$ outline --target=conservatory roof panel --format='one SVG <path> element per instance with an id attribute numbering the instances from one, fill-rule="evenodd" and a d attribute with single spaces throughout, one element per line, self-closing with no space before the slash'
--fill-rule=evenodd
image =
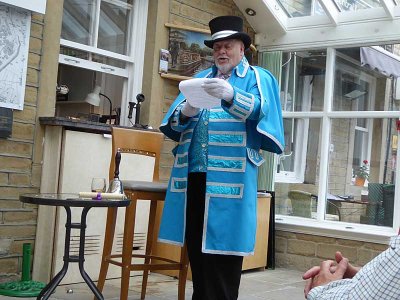
<path id="1" fill-rule="evenodd" d="M 316 45 L 313 41 L 317 40 L 319 45 L 323 44 L 326 37 L 329 46 L 354 43 L 361 44 L 375 42 L 375 43 L 396 41 L 400 41 L 400 33 L 398 29 L 400 24 L 400 0 L 234 0 L 237 6 L 244 14 L 247 20 L 256 32 L 256 39 L 255 43 L 259 49 L 286 49 L 299 46 L 303 48 Z M 256 13 L 250 14 L 245 13 L 250 9 Z"/>
<path id="2" fill-rule="evenodd" d="M 318 1 L 302 0 L 298 1 L 286 0 L 277 0 L 277 2 L 283 10 L 287 16 L 287 17 L 292 18 L 308 16 L 321 15 L 326 15 L 325 11 L 323 9 Z"/>

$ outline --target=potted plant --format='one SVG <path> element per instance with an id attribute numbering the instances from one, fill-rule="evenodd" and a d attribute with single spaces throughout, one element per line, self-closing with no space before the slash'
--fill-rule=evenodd
<path id="1" fill-rule="evenodd" d="M 364 186 L 365 180 L 368 179 L 369 175 L 369 169 L 368 160 L 363 160 L 362 165 L 354 169 L 355 185 L 358 186 Z"/>

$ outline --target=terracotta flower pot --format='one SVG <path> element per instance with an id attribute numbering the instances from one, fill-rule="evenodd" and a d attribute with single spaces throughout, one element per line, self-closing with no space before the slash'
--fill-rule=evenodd
<path id="1" fill-rule="evenodd" d="M 366 178 L 356 177 L 355 181 L 355 185 L 358 186 L 364 186 L 365 182 L 366 179 L 364 179 Z"/>

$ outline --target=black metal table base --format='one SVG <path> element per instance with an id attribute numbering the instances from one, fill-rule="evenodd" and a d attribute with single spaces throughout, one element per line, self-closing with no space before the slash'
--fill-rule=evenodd
<path id="1" fill-rule="evenodd" d="M 84 269 L 84 256 L 85 242 L 86 220 L 87 214 L 90 208 L 91 207 L 84 207 L 82 211 L 80 223 L 71 223 L 71 210 L 69 206 L 64 206 L 67 216 L 67 220 L 65 225 L 66 229 L 65 235 L 64 256 L 64 263 L 62 268 L 46 286 L 41 292 L 37 298 L 39 300 L 45 300 L 49 298 L 66 274 L 70 262 L 77 262 L 78 264 L 81 276 L 92 291 L 98 300 L 104 300 L 104 297 L 90 278 Z M 80 229 L 79 252 L 79 256 L 70 255 L 70 245 L 71 229 Z"/>

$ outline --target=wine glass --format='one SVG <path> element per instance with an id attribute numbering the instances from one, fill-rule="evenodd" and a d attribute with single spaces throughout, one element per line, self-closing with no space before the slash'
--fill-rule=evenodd
<path id="1" fill-rule="evenodd" d="M 96 177 L 92 179 L 91 187 L 91 191 L 94 192 L 98 193 L 102 193 L 106 191 L 106 179 L 104 178 L 98 178 Z"/>

